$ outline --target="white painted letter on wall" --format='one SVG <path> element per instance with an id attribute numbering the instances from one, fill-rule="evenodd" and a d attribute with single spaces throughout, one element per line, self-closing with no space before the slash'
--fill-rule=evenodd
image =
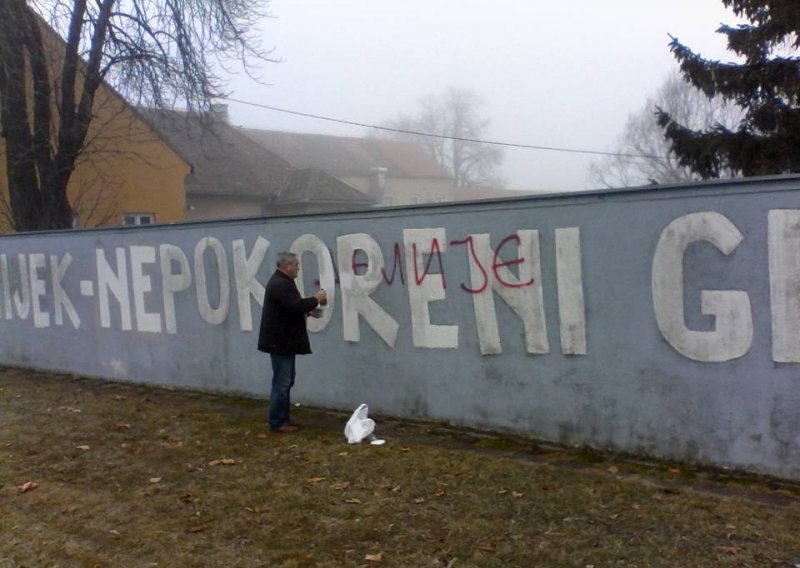
<path id="1" fill-rule="evenodd" d="M 800 210 L 770 210 L 768 218 L 769 268 L 772 327 L 772 357 L 775 362 L 795 363 L 800 362 Z"/>
<path id="2" fill-rule="evenodd" d="M 229 311 L 230 297 L 229 273 L 226 254 L 223 245 L 217 238 L 207 237 L 200 240 L 196 246 L 194 256 L 194 266 L 196 277 L 196 284 L 197 302 L 200 315 L 207 322 L 213 325 L 218 325 L 225 321 Z M 208 294 L 207 278 L 204 255 L 209 248 L 212 252 L 217 270 L 219 288 L 219 304 L 216 308 L 212 308 Z"/>
<path id="3" fill-rule="evenodd" d="M 752 343 L 753 329 L 750 301 L 746 291 L 733 291 L 703 290 L 701 294 L 701 313 L 715 316 L 715 325 L 712 331 L 694 331 L 686 327 L 684 313 L 684 287 L 683 264 L 685 251 L 690 244 L 697 241 L 707 241 L 713 244 L 725 255 L 730 255 L 744 238 L 733 223 L 724 216 L 715 212 L 698 212 L 679 217 L 670 223 L 662 232 L 654 255 L 652 273 L 652 289 L 654 310 L 659 329 L 669 344 L 686 357 L 700 362 L 723 362 L 740 357 L 747 353 Z"/>
<path id="4" fill-rule="evenodd" d="M 239 311 L 240 329 L 244 331 L 252 331 L 253 327 L 251 303 L 250 299 L 251 295 L 261 306 L 266 288 L 256 279 L 256 275 L 262 263 L 270 244 L 268 240 L 258 236 L 253 247 L 252 254 L 248 257 L 246 253 L 244 239 L 234 240 L 232 244 L 234 264 L 234 273 Z"/>
<path id="5" fill-rule="evenodd" d="M 0 283 L 2 284 L 3 292 L 3 302 L 5 317 L 8 320 L 13 319 L 13 315 L 11 299 L 10 280 L 7 257 L 4 253 L 0 257 Z"/>
<path id="6" fill-rule="evenodd" d="M 165 326 L 167 333 L 172 334 L 177 333 L 177 326 L 174 294 L 189 288 L 192 280 L 189 262 L 183 250 L 177 246 L 163 243 L 160 247 L 160 260 L 162 280 L 162 293 L 163 297 Z M 177 262 L 180 271 L 173 273 L 172 271 L 173 262 Z"/>
<path id="7" fill-rule="evenodd" d="M 345 341 L 360 342 L 360 332 L 358 316 L 361 315 L 388 346 L 394 347 L 397 336 L 399 325 L 379 304 L 370 298 L 370 294 L 380 285 L 384 259 L 379 244 L 370 236 L 363 233 L 356 233 L 337 237 L 337 252 L 342 303 L 343 333 Z M 365 251 L 368 261 L 365 274 L 356 275 L 353 265 L 353 256 L 357 250 Z"/>
<path id="8" fill-rule="evenodd" d="M 17 316 L 24 321 L 30 313 L 31 301 L 30 281 L 28 269 L 27 256 L 24 254 L 17 254 L 17 269 L 18 279 L 20 283 L 20 289 L 13 293 L 13 300 Z"/>
<path id="9" fill-rule="evenodd" d="M 63 325 L 63 313 L 65 310 L 74 328 L 79 329 L 81 321 L 69 297 L 61 284 L 65 276 L 67 269 L 72 261 L 72 256 L 66 252 L 60 264 L 57 255 L 50 255 L 50 262 L 51 282 L 53 293 L 55 317 L 55 323 L 60 326 Z"/>
<path id="10" fill-rule="evenodd" d="M 444 228 L 427 228 L 425 229 L 404 229 L 403 233 L 408 281 L 408 286 L 411 314 L 413 343 L 416 347 L 431 348 L 458 348 L 458 325 L 435 325 L 430 322 L 429 302 L 446 299 L 445 288 L 446 284 L 441 255 L 446 249 L 446 232 Z M 428 273 L 435 254 L 438 259 L 440 274 Z M 426 262 L 425 255 L 430 255 Z"/>
<path id="11" fill-rule="evenodd" d="M 121 328 L 125 330 L 131 330 L 131 316 L 127 269 L 127 257 L 125 249 L 121 247 L 116 247 L 116 256 L 117 272 L 115 273 L 108 263 L 103 249 L 96 249 L 96 263 L 98 283 L 99 302 L 101 326 L 109 329 L 111 325 L 109 291 L 118 302 L 120 310 Z"/>
<path id="12" fill-rule="evenodd" d="M 504 240 L 493 255 L 488 234 L 472 234 L 464 241 L 458 241 L 450 244 L 467 244 L 471 288 L 463 287 L 472 297 L 481 354 L 488 355 L 503 353 L 493 295 L 496 292 L 523 322 L 525 332 L 526 352 L 539 354 L 549 352 L 542 292 L 539 241 L 538 230 L 521 230 L 511 238 L 518 246 L 516 259 L 508 262 L 499 261 L 498 252 L 509 239 Z M 512 264 L 519 265 L 519 279 L 507 267 Z"/>
<path id="13" fill-rule="evenodd" d="M 42 311 L 40 302 L 40 298 L 44 297 L 46 292 L 45 280 L 40 277 L 39 273 L 40 269 L 46 268 L 46 258 L 43 253 L 30 254 L 30 283 L 31 299 L 33 315 L 34 327 L 39 328 L 50 327 L 50 317 L 48 312 Z"/>
<path id="14" fill-rule="evenodd" d="M 160 333 L 162 329 L 160 313 L 146 312 L 145 295 L 152 290 L 151 276 L 144 274 L 143 264 L 154 264 L 156 260 L 155 247 L 149 246 L 130 246 L 131 262 L 131 274 L 137 330 L 143 332 Z"/>
<path id="15" fill-rule="evenodd" d="M 586 355 L 587 349 L 585 323 L 585 313 L 581 259 L 580 228 L 557 228 L 555 232 L 556 247 L 557 281 L 561 347 L 562 353 L 573 355 Z"/>
<path id="16" fill-rule="evenodd" d="M 335 277 L 332 257 L 328 248 L 318 237 L 312 234 L 304 234 L 297 238 L 289 250 L 296 255 L 301 262 L 301 267 L 305 265 L 303 254 L 307 252 L 315 255 L 318 269 L 320 288 L 326 290 L 328 299 L 327 306 L 322 308 L 320 318 L 307 318 L 307 329 L 312 332 L 320 332 L 327 326 L 331 319 L 336 300 Z M 306 297 L 304 286 L 304 279 L 301 272 L 301 277 L 295 280 L 301 296 Z"/>

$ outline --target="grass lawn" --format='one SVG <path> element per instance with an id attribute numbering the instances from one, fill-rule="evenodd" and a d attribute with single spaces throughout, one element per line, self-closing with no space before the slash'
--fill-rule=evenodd
<path id="1" fill-rule="evenodd" d="M 264 424 L 265 401 L 111 383 L 0 367 L 0 568 L 23 566 L 182 567 L 318 566 L 501 567 L 559 566 L 592 567 L 800 566 L 800 484 L 630 459 L 621 456 L 547 446 L 523 439 L 377 417 L 377 433 L 388 441 L 384 446 L 348 445 L 342 434 L 346 414 L 303 408 L 295 409 L 293 418 L 306 426 L 295 434 L 271 434 Z"/>

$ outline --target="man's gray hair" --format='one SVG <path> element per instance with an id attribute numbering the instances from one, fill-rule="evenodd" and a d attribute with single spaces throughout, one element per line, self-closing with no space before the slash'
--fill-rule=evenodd
<path id="1" fill-rule="evenodd" d="M 276 263 L 277 268 L 282 268 L 288 264 L 291 261 L 297 258 L 297 256 L 295 253 L 289 252 L 284 251 L 277 254 L 277 258 Z"/>

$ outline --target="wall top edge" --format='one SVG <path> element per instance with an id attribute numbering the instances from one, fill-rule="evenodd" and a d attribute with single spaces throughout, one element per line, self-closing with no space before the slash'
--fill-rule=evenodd
<path id="1" fill-rule="evenodd" d="M 289 223 L 306 219 L 310 220 L 376 218 L 406 215 L 413 211 L 415 215 L 467 211 L 475 209 L 492 210 L 512 206 L 518 209 L 520 204 L 527 203 L 533 206 L 578 205 L 588 202 L 596 202 L 665 199 L 685 197 L 688 192 L 697 197 L 712 195 L 726 195 L 747 193 L 792 191 L 800 189 L 800 173 L 769 176 L 723 179 L 664 185 L 654 184 L 634 187 L 564 192 L 541 193 L 491 199 L 456 202 L 421 204 L 346 211 L 296 214 L 272 217 L 260 216 L 223 219 L 185 221 L 147 225 L 37 231 L 0 235 L 0 239 L 50 237 L 61 234 L 79 235 L 83 234 L 136 232 L 169 229 L 193 229 L 199 227 L 251 224 Z"/>

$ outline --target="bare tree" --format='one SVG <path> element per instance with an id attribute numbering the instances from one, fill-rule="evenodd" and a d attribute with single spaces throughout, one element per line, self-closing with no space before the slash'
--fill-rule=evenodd
<path id="1" fill-rule="evenodd" d="M 453 187 L 501 187 L 506 184 L 496 169 L 502 163 L 503 152 L 500 148 L 480 143 L 488 128 L 490 121 L 481 113 L 485 104 L 478 94 L 471 90 L 457 87 L 449 87 L 441 95 L 431 95 L 421 99 L 419 113 L 413 116 L 402 116 L 385 124 L 394 130 L 432 134 L 438 136 L 424 136 L 394 132 L 387 134 L 390 138 L 410 140 L 418 144 L 444 169 L 453 175 Z"/>
<path id="2" fill-rule="evenodd" d="M 664 131 L 657 123 L 657 109 L 661 107 L 682 123 L 697 129 L 711 128 L 719 124 L 727 126 L 737 124 L 741 117 L 741 112 L 734 104 L 728 104 L 720 98 L 709 98 L 702 92 L 683 80 L 679 74 L 674 73 L 669 75 L 654 96 L 649 97 L 641 110 L 629 116 L 622 134 L 619 136 L 616 154 L 590 165 L 589 175 L 591 182 L 607 187 L 627 187 L 652 183 L 664 184 L 693 181 L 701 178 L 687 167 L 681 166 L 664 135 Z"/>
<path id="3" fill-rule="evenodd" d="M 95 97 L 102 82 L 108 81 L 135 104 L 166 108 L 181 100 L 190 110 L 209 110 L 213 99 L 223 95 L 223 85 L 216 70 L 237 59 L 248 69 L 254 60 L 269 60 L 253 34 L 254 25 L 263 15 L 267 0 L 0 0 L 0 124 L 5 145 L 9 191 L 9 212 L 16 231 L 71 227 L 76 208 L 68 200 L 67 187 L 78 160 L 87 147 L 87 137 L 96 115 Z M 56 48 L 51 38 L 55 32 L 62 38 Z"/>

